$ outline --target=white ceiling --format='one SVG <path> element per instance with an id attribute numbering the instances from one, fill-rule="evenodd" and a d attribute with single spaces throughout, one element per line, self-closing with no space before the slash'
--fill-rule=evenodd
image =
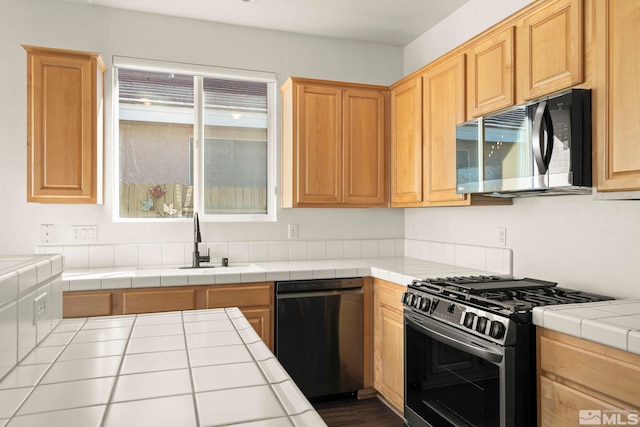
<path id="1" fill-rule="evenodd" d="M 379 43 L 397 46 L 405 46 L 469 0 L 256 0 L 252 1 L 236 0 L 62 0 L 64 1 L 153 13 L 289 32 L 320 36 L 324 36 Z"/>

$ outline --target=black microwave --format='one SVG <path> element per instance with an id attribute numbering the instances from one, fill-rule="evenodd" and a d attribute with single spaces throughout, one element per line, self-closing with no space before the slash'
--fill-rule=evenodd
<path id="1" fill-rule="evenodd" d="M 478 193 L 506 197 L 552 194 L 590 194 L 592 181 L 591 114 L 591 90 L 573 89 L 462 123 L 456 127 L 456 170 L 457 194 Z"/>

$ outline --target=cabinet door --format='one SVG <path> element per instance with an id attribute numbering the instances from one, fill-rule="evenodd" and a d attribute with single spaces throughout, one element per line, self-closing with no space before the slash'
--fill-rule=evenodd
<path id="1" fill-rule="evenodd" d="M 523 96 L 525 100 L 532 99 L 570 87 L 583 81 L 583 9 L 582 0 L 559 0 L 539 9 L 523 19 L 522 41 L 517 54 L 517 61 L 522 63 L 520 77 L 522 85 Z"/>
<path id="2" fill-rule="evenodd" d="M 374 330 L 373 334 L 374 352 L 374 388 L 399 410 L 402 411 L 404 406 L 404 331 L 402 306 L 400 301 L 402 293 L 402 287 L 385 281 L 374 279 L 373 299 L 374 303 Z"/>
<path id="3" fill-rule="evenodd" d="M 596 145 L 597 149 L 596 170 L 596 184 L 598 191 L 640 190 L 640 108 L 638 98 L 640 90 L 640 4 L 637 0 L 600 0 L 595 3 L 597 54 L 597 88 L 592 116 L 596 122 Z"/>
<path id="4" fill-rule="evenodd" d="M 387 199 L 387 182 L 388 178 L 386 156 L 386 137 L 385 133 L 386 111 L 386 92 L 372 90 L 346 89 L 344 93 L 344 135 L 343 139 L 344 151 L 344 202 L 372 206 L 385 206 Z"/>
<path id="5" fill-rule="evenodd" d="M 416 205 L 423 201 L 422 182 L 422 83 L 420 76 L 405 81 L 391 89 L 391 206 Z"/>
<path id="6" fill-rule="evenodd" d="M 100 291 L 94 292 L 91 291 L 87 292 L 67 292 L 63 293 L 63 318 L 87 317 L 98 316 L 105 316 L 112 315 L 112 293 L 109 291 Z"/>
<path id="7" fill-rule="evenodd" d="M 102 191 L 101 139 L 102 135 L 102 102 L 104 65 L 98 55 L 25 46 L 27 51 L 28 91 L 27 140 L 28 162 L 27 169 L 28 201 L 46 203 L 100 203 Z"/>
<path id="8" fill-rule="evenodd" d="M 614 411 L 623 409 L 585 393 L 557 382 L 545 377 L 540 377 L 540 389 L 539 412 L 540 416 L 539 425 L 543 427 L 572 426 L 578 426 L 584 424 L 600 425 L 607 422 L 601 419 L 599 423 L 594 417 L 591 423 L 587 422 L 590 416 L 599 417 L 604 413 L 595 411 Z M 579 418 L 584 415 L 586 417 L 584 421 Z M 609 415 L 615 416 L 615 412 Z"/>
<path id="9" fill-rule="evenodd" d="M 514 67 L 513 58 L 514 28 L 510 26 L 501 32 L 486 39 L 473 46 L 468 53 L 467 84 L 468 116 L 473 118 L 514 104 Z"/>
<path id="10" fill-rule="evenodd" d="M 274 350 L 273 343 L 273 325 L 271 319 L 271 310 L 267 308 L 239 308 L 245 317 L 263 341 L 270 349 L 272 351 Z"/>
<path id="11" fill-rule="evenodd" d="M 122 314 L 133 314 L 172 311 L 191 310 L 196 309 L 196 291 L 194 288 L 176 289 L 166 289 L 156 288 L 154 289 L 135 291 L 127 291 L 122 294 Z"/>
<path id="12" fill-rule="evenodd" d="M 321 204 L 342 202 L 342 89 L 333 87 L 323 86 L 297 85 L 297 107 L 298 133 L 296 142 L 297 160 L 298 203 Z"/>
<path id="13" fill-rule="evenodd" d="M 425 152 L 423 158 L 425 197 L 429 203 L 456 202 L 464 202 L 465 196 L 461 194 L 456 194 L 456 124 L 463 122 L 465 118 L 465 58 L 463 54 L 443 62 L 439 62 L 428 68 L 423 78 L 423 100 L 424 146 Z"/>

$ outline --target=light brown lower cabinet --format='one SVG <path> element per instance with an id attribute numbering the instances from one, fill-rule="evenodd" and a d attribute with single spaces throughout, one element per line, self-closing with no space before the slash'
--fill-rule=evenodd
<path id="1" fill-rule="evenodd" d="M 392 405 L 402 413 L 404 405 L 404 352 L 403 309 L 401 301 L 401 296 L 406 287 L 379 279 L 373 278 L 373 357 L 374 371 L 373 376 L 374 388 Z"/>
<path id="2" fill-rule="evenodd" d="M 588 424 L 603 425 L 633 425 L 640 409 L 640 355 L 619 350 L 590 341 L 570 336 L 539 327 L 537 331 L 538 395 L 538 424 L 542 427 L 577 426 Z M 594 422 L 589 423 L 587 418 Z M 600 422 L 595 422 L 599 418 Z"/>
<path id="3" fill-rule="evenodd" d="M 274 286 L 272 282 L 261 283 L 218 285 L 182 286 L 159 288 L 126 289 L 110 290 L 67 292 L 63 294 L 63 318 L 102 316 L 187 310 L 212 308 L 239 307 L 247 319 L 266 344 L 273 350 L 274 304 Z"/>

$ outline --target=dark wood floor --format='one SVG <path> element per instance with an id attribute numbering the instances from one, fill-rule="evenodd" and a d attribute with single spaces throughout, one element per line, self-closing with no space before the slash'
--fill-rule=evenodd
<path id="1" fill-rule="evenodd" d="M 404 424 L 402 419 L 377 398 L 372 398 L 359 400 L 355 399 L 350 399 L 317 403 L 313 405 L 328 427 L 349 426 L 354 427 L 360 426 L 377 427 L 402 427 Z"/>

